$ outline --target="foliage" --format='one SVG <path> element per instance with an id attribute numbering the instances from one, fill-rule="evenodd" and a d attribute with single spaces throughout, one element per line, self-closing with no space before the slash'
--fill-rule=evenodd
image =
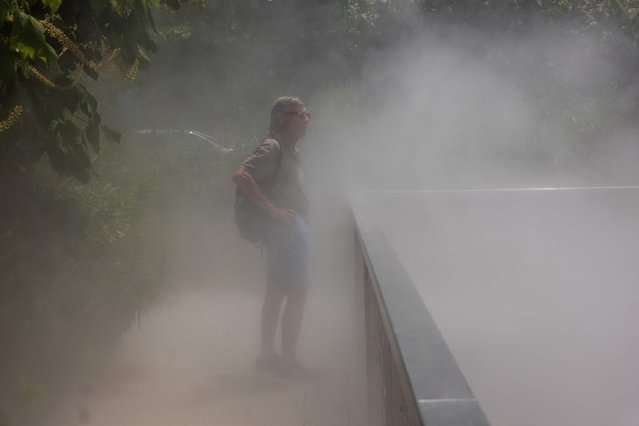
<path id="1" fill-rule="evenodd" d="M 147 52 L 153 52 L 157 49 L 151 35 L 155 27 L 151 7 L 176 10 L 182 5 L 182 0 L 88 0 L 78 1 L 46 0 L 0 0 L 0 121 L 0 172 L 12 172 L 23 171 L 46 154 L 56 172 L 64 176 L 72 176 L 85 183 L 90 178 L 92 153 L 99 152 L 101 136 L 110 141 L 119 141 L 119 135 L 101 123 L 96 100 L 80 81 L 84 73 L 96 81 L 101 71 L 112 63 L 117 64 L 126 79 L 134 80 L 138 69 L 149 67 Z"/>
<path id="2" fill-rule="evenodd" d="M 546 30 L 550 24 L 566 25 L 567 31 L 577 31 L 597 36 L 604 39 L 610 36 L 612 32 L 620 30 L 632 39 L 635 43 L 639 42 L 639 0 L 544 0 L 527 1 L 517 0 L 494 0 L 479 2 L 468 0 L 420 0 L 420 6 L 426 17 L 434 18 L 459 25 L 475 26 L 513 35 Z"/>
<path id="3" fill-rule="evenodd" d="M 138 67 L 148 67 L 146 52 L 154 52 L 158 41 L 177 53 L 160 62 L 159 72 L 174 73 L 190 69 L 196 60 L 219 96 L 209 102 L 211 107 L 178 111 L 174 120 L 186 126 L 202 122 L 207 113 L 223 122 L 247 123 L 260 114 L 250 106 L 272 98 L 272 92 L 293 92 L 316 93 L 332 85 L 357 80 L 369 51 L 390 45 L 418 26 L 419 22 L 447 22 L 454 25 L 472 26 L 512 35 L 544 30 L 550 22 L 561 28 L 567 22 L 566 30 L 594 34 L 614 47 L 617 32 L 625 33 L 636 43 L 639 37 L 639 2 L 635 0 L 539 0 L 535 1 L 497 0 L 478 2 L 463 0 L 406 0 L 390 1 L 360 0 L 300 1 L 208 0 L 206 9 L 184 14 L 176 24 L 166 15 L 159 20 L 166 26 L 157 34 L 152 9 L 177 10 L 182 4 L 182 0 L 96 0 L 75 2 L 58 0 L 1 0 L 0 7 L 0 122 L 0 170 L 23 170 L 46 153 L 56 171 L 86 182 L 91 174 L 90 158 L 99 150 L 101 136 L 117 141 L 118 134 L 103 126 L 95 98 L 85 85 L 75 84 L 84 73 L 95 79 L 108 64 L 117 62 L 126 77 L 133 78 Z M 169 99 L 180 99 L 169 87 L 166 96 L 167 111 L 142 111 L 141 120 L 151 121 L 154 114 L 160 123 L 175 110 Z M 241 86 L 230 86 L 224 83 L 240 75 L 245 83 Z M 246 104 L 228 103 L 229 99 L 252 99 Z M 208 52 L 188 56 L 189 52 Z M 263 86 L 274 88 L 264 92 Z"/>
<path id="4" fill-rule="evenodd" d="M 163 17 L 157 39 L 166 54 L 154 64 L 153 79 L 138 82 L 132 104 L 148 105 L 153 101 L 153 108 L 138 106 L 131 115 L 142 126 L 181 126 L 199 129 L 218 137 L 229 146 L 241 138 L 260 138 L 266 129 L 256 124 L 268 122 L 264 106 L 281 93 L 295 93 L 304 97 L 312 97 L 325 91 L 357 84 L 378 52 L 414 35 L 426 26 L 429 34 L 450 34 L 457 29 L 469 29 L 501 40 L 543 36 L 551 29 L 571 37 L 584 37 L 584 43 L 598 43 L 612 55 L 622 56 L 627 74 L 614 83 L 620 92 L 632 82 L 639 63 L 636 46 L 628 46 L 628 40 L 637 40 L 637 0 L 610 1 L 594 0 L 533 1 L 495 0 L 478 2 L 466 0 L 398 0 L 392 1 L 360 0 L 298 1 L 284 0 L 262 1 L 240 0 L 235 1 L 209 0 L 206 9 L 197 14 L 186 14 L 177 22 L 169 17 Z M 483 36 L 468 40 L 481 55 Z M 172 81 L 159 92 L 154 81 Z"/>
<path id="5" fill-rule="evenodd" d="M 117 175 L 125 175 L 135 166 L 120 157 L 103 179 L 83 186 L 96 171 L 93 164 L 102 148 L 102 141 L 120 142 L 120 135 L 103 124 L 96 98 L 81 80 L 87 76 L 95 82 L 113 63 L 127 80 L 134 80 L 139 69 L 148 67 L 147 53 L 157 50 L 152 35 L 155 30 L 152 8 L 170 13 L 182 7 L 182 0 L 0 0 L 0 198 L 0 340 L 8 350 L 0 351 L 3 380 L 0 397 L 12 384 L 10 379 L 28 373 L 37 376 L 45 365 L 59 365 L 60 371 L 88 352 L 100 353 L 155 300 L 166 282 L 165 268 L 168 246 L 159 235 L 149 231 L 158 221 L 146 214 L 155 201 L 161 175 L 152 175 L 119 185 Z"/>
<path id="6" fill-rule="evenodd" d="M 225 145 L 232 146 L 239 140 L 254 140 L 263 137 L 268 119 L 268 109 L 263 107 L 283 93 L 292 93 L 309 98 L 320 92 L 356 82 L 361 75 L 370 52 L 391 45 L 413 29 L 415 19 L 411 3 L 402 0 L 394 2 L 350 0 L 306 1 L 278 0 L 266 1 L 240 0 L 234 1 L 208 0 L 206 9 L 174 18 L 165 15 L 158 19 L 158 34 L 156 39 L 164 54 L 154 62 L 150 78 L 136 82 L 136 96 L 127 105 L 140 104 L 129 115 L 139 128 L 155 127 L 192 128 L 201 130 L 216 137 Z M 156 81 L 171 82 L 158 91 Z"/>
<path id="7" fill-rule="evenodd" d="M 169 283 L 173 244 L 178 236 L 171 218 L 177 206 L 211 208 L 226 160 L 221 153 L 208 147 L 174 139 L 125 135 L 120 145 L 106 145 L 94 165 L 96 176 L 86 185 L 71 179 L 58 178 L 45 160 L 33 166 L 35 173 L 30 181 L 15 180 L 1 184 L 7 202 L 0 205 L 0 215 L 13 225 L 0 239 L 0 339 L 10 350 L 0 351 L 3 381 L 0 391 L 0 402 L 8 387 L 19 388 L 22 380 L 43 383 L 47 366 L 55 365 L 58 371 L 65 372 L 65 367 L 109 352 L 118 337 L 160 297 Z"/>

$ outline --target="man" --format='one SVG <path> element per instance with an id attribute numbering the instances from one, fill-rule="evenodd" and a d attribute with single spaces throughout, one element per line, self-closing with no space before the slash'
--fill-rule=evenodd
<path id="1" fill-rule="evenodd" d="M 300 159 L 296 144 L 305 134 L 311 116 L 301 99 L 292 97 L 280 97 L 274 102 L 271 113 L 270 134 L 238 168 L 233 179 L 243 193 L 265 211 L 269 218 L 264 240 L 268 259 L 266 292 L 261 315 L 261 350 L 256 362 L 256 371 L 263 373 L 275 373 L 294 380 L 304 380 L 312 378 L 310 372 L 298 362 L 296 352 L 309 285 L 308 268 L 308 240 L 307 227 L 308 201 L 301 184 Z M 282 349 L 281 356 L 275 351 L 274 342 L 281 309 L 284 299 L 286 304 L 281 321 Z"/>

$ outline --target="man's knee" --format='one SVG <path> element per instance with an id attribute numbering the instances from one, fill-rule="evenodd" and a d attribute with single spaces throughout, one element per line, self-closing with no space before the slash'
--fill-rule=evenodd
<path id="1" fill-rule="evenodd" d="M 287 307 L 290 303 L 291 307 L 295 307 L 299 309 L 304 307 L 307 298 L 308 292 L 308 288 L 304 287 L 298 288 L 292 288 L 287 290 Z"/>

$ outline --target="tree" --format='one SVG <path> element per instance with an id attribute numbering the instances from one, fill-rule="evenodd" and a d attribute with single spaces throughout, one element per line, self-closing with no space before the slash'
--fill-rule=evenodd
<path id="1" fill-rule="evenodd" d="M 48 167 L 34 167 L 35 162 L 46 158 L 59 175 L 86 183 L 92 175 L 94 154 L 103 147 L 103 140 L 119 141 L 119 134 L 102 123 L 96 98 L 81 79 L 98 80 L 108 66 L 118 67 L 125 79 L 134 79 L 139 69 L 149 66 L 147 53 L 155 51 L 153 10 L 161 9 L 170 14 L 183 6 L 183 0 L 0 0 L 0 200 L 0 339 L 7 350 L 0 352 L 2 376 L 6 378 L 0 386 L 0 423 L 4 424 L 10 402 L 4 396 L 13 393 L 21 376 L 37 378 L 48 360 L 57 358 L 56 369 L 64 370 L 65 364 L 76 362 L 86 348 L 102 348 L 118 336 L 154 299 L 161 284 L 150 271 L 157 273 L 164 263 L 164 247 L 152 233 L 143 233 L 146 219 L 143 215 L 151 192 L 146 181 L 115 188 L 113 184 L 93 179 L 94 185 L 79 185 L 68 179 L 63 187 Z M 134 159 L 118 157 L 121 163 L 112 167 L 124 175 Z"/>
<path id="2" fill-rule="evenodd" d="M 102 123 L 96 99 L 80 82 L 84 75 L 97 80 L 101 71 L 112 64 L 119 67 L 125 79 L 131 80 L 135 78 L 139 69 L 149 67 L 148 53 L 157 51 L 151 35 L 155 28 L 152 9 L 161 9 L 169 12 L 178 10 L 185 0 L 0 0 L 0 174 L 24 172 L 45 154 L 56 172 L 64 176 L 72 176 L 83 182 L 89 181 L 91 171 L 91 153 L 98 153 L 102 138 L 117 142 L 120 135 Z"/>

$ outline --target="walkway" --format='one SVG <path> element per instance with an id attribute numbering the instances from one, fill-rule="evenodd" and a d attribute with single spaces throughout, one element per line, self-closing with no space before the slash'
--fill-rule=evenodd
<path id="1" fill-rule="evenodd" d="M 259 338 L 258 330 L 262 293 L 261 268 L 239 270 L 241 277 L 229 279 L 238 275 L 238 268 L 225 269 L 222 265 L 213 265 L 208 272 L 202 268 L 204 256 L 188 256 L 189 263 L 183 264 L 177 274 L 180 284 L 144 317 L 139 327 L 135 325 L 123 338 L 111 362 L 78 388 L 76 395 L 68 398 L 57 409 L 48 426 L 70 426 L 79 425 L 106 426 L 363 426 L 363 399 L 366 391 L 362 384 L 363 362 L 356 354 L 357 339 L 352 307 L 352 282 L 339 282 L 327 279 L 331 284 L 314 286 L 311 293 L 300 346 L 300 357 L 305 363 L 318 369 L 322 375 L 315 383 L 283 384 L 271 377 L 255 376 L 253 369 Z M 253 250 L 239 246 L 233 250 Z M 259 259 L 259 253 L 248 254 Z"/>

